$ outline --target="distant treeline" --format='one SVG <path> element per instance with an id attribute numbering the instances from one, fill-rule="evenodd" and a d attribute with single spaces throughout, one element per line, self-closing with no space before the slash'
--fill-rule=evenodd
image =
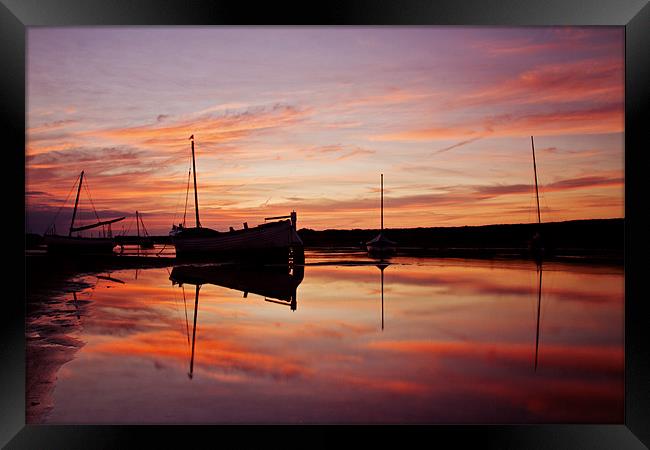
<path id="1" fill-rule="evenodd" d="M 548 244 L 558 249 L 593 249 L 613 251 L 622 253 L 624 245 L 624 219 L 596 219 L 534 224 L 514 224 L 452 227 L 410 228 L 392 228 L 383 230 L 386 236 L 397 243 L 399 247 L 409 247 L 425 249 L 479 248 L 496 248 L 513 249 L 526 248 L 533 234 L 538 230 Z M 306 247 L 361 247 L 379 233 L 378 229 L 329 230 L 317 231 L 308 229 L 302 229 L 298 232 Z"/>
<path id="2" fill-rule="evenodd" d="M 383 230 L 386 236 L 397 243 L 398 247 L 439 250 L 450 249 L 517 249 L 526 248 L 533 234 L 539 230 L 546 244 L 558 249 L 605 250 L 622 254 L 624 245 L 624 219 L 595 219 L 535 224 L 515 224 L 453 227 L 408 228 L 392 228 Z M 306 247 L 352 247 L 363 248 L 366 242 L 378 235 L 379 229 L 323 230 L 300 229 L 298 233 Z M 152 236 L 153 241 L 158 244 L 171 244 L 170 236 Z M 125 244 L 135 243 L 139 240 L 136 236 L 117 237 L 118 242 Z M 40 243 L 40 236 L 32 234 L 26 236 L 28 246 Z"/>

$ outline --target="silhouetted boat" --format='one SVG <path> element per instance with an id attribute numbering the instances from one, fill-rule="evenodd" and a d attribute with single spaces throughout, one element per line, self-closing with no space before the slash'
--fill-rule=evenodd
<path id="1" fill-rule="evenodd" d="M 192 153 L 192 166 L 194 177 L 194 191 L 196 226 L 191 228 L 183 224 L 173 225 L 170 235 L 176 250 L 176 258 L 205 258 L 223 260 L 246 258 L 250 257 L 259 260 L 273 260 L 278 259 L 282 261 L 292 258 L 298 261 L 304 258 L 303 243 L 296 231 L 297 214 L 294 210 L 290 215 L 266 218 L 265 220 L 279 220 L 249 228 L 245 222 L 243 229 L 236 230 L 230 226 L 230 232 L 222 232 L 202 227 L 199 218 L 199 213 L 194 146 L 194 139 L 193 134 L 190 138 Z"/>
<path id="2" fill-rule="evenodd" d="M 373 239 L 366 243 L 368 253 L 372 256 L 381 257 L 388 256 L 394 254 L 396 250 L 396 243 L 390 240 L 384 235 L 383 218 L 383 174 L 381 174 L 381 229 L 379 234 Z"/>
<path id="3" fill-rule="evenodd" d="M 110 224 L 123 220 L 125 217 L 104 221 L 99 221 L 93 224 L 79 227 L 74 226 L 78 207 L 80 194 L 84 175 L 84 171 L 81 171 L 73 213 L 68 236 L 56 235 L 54 225 L 44 234 L 43 241 L 47 246 L 47 251 L 51 253 L 70 253 L 79 254 L 83 253 L 92 254 L 111 254 L 116 243 L 112 236 Z M 103 230 L 103 237 L 91 237 L 73 236 L 73 233 L 100 227 L 108 226 L 108 234 Z"/>

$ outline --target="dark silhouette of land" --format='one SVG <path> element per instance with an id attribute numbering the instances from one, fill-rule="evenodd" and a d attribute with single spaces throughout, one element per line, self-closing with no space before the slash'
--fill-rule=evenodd
<path id="1" fill-rule="evenodd" d="M 578 256 L 596 256 L 622 258 L 624 245 L 624 219 L 593 219 L 543 223 L 450 227 L 412 228 L 398 228 L 384 229 L 385 234 L 392 240 L 397 241 L 398 253 L 407 254 L 425 254 L 469 256 L 480 255 L 488 256 L 497 253 L 510 253 L 515 254 L 527 251 L 531 240 L 535 232 L 539 232 L 555 253 Z M 377 229 L 329 230 L 318 231 L 307 229 L 302 229 L 298 232 L 306 248 L 332 248 L 336 247 L 363 248 L 366 241 L 377 234 Z"/>
<path id="2" fill-rule="evenodd" d="M 577 220 L 560 222 L 450 227 L 408 228 L 384 228 L 386 236 L 397 243 L 398 254 L 432 256 L 488 257 L 498 255 L 520 255 L 528 251 L 531 239 L 536 232 L 540 233 L 546 244 L 556 255 L 590 257 L 614 259 L 622 261 L 624 244 L 624 218 L 608 219 Z M 303 228 L 297 231 L 306 249 L 365 249 L 365 243 L 377 235 L 379 229 L 341 229 L 315 230 Z M 126 245 L 138 243 L 138 236 L 119 236 L 115 238 L 118 243 Z M 38 246 L 40 236 L 31 234 L 26 236 L 27 248 Z M 150 236 L 154 243 L 172 245 L 170 236 Z"/>

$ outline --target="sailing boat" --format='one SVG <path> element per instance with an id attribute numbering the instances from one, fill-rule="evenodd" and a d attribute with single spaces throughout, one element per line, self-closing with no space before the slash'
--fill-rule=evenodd
<path id="1" fill-rule="evenodd" d="M 143 221 L 142 220 L 142 215 L 136 210 L 136 221 L 138 241 L 139 248 L 144 249 L 150 249 L 154 248 L 154 243 L 147 231 Z M 140 225 L 142 225 L 143 234 L 141 237 L 140 230 Z"/>
<path id="2" fill-rule="evenodd" d="M 295 211 L 286 216 L 269 217 L 264 220 L 271 220 L 286 219 L 250 227 L 245 223 L 242 229 L 236 230 L 231 226 L 229 232 L 221 232 L 208 228 L 202 227 L 199 218 L 199 212 L 194 143 L 193 134 L 190 138 L 191 143 L 196 225 L 195 227 L 187 227 L 183 224 L 173 225 L 170 235 L 176 251 L 176 258 L 238 259 L 252 257 L 260 260 L 279 259 L 286 262 L 290 257 L 295 261 L 304 260 L 303 243 L 296 231 L 297 216 Z"/>
<path id="3" fill-rule="evenodd" d="M 535 188 L 537 207 L 538 226 L 536 231 L 529 243 L 529 249 L 533 257 L 538 260 L 544 256 L 545 250 L 544 242 L 540 233 L 541 225 L 541 217 L 539 201 L 539 196 L 537 175 L 535 153 L 533 136 L 531 136 L 531 142 L 533 161 Z"/>
<path id="4" fill-rule="evenodd" d="M 126 219 L 125 217 L 104 221 L 99 221 L 94 224 L 77 227 L 74 226 L 78 208 L 80 194 L 84 176 L 84 171 L 80 172 L 78 187 L 68 236 L 56 235 L 54 227 L 50 228 L 44 236 L 44 242 L 47 246 L 48 253 L 103 254 L 111 254 L 116 243 L 112 236 L 110 224 Z M 82 231 L 108 225 L 108 233 L 103 232 L 103 237 L 89 237 L 73 236 L 73 233 L 77 233 Z"/>
<path id="5" fill-rule="evenodd" d="M 385 237 L 383 231 L 384 230 L 383 223 L 383 174 L 381 174 L 381 232 L 374 238 L 366 243 L 368 253 L 372 256 L 384 257 L 393 254 L 396 250 L 396 243 Z"/>

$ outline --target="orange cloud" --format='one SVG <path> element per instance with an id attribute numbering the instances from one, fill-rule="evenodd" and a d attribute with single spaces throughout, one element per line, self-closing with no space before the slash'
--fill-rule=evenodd
<path id="1" fill-rule="evenodd" d="M 453 107 L 484 105 L 562 103 L 581 101 L 590 101 L 619 102 L 623 100 L 624 85 L 622 59 L 607 60 L 585 60 L 568 63 L 543 65 L 521 73 L 516 78 L 510 79 L 496 85 L 461 96 L 451 101 Z"/>
<path id="2" fill-rule="evenodd" d="M 186 145 L 190 135 L 194 135 L 196 139 L 205 144 L 215 144 L 238 140 L 255 133 L 274 128 L 284 127 L 294 124 L 306 116 L 306 111 L 287 105 L 277 104 L 271 107 L 263 107 L 251 108 L 241 112 L 232 113 L 227 111 L 217 115 L 207 114 L 196 117 L 180 118 L 173 120 L 156 121 L 152 124 L 139 126 L 88 131 L 89 135 L 133 143 L 176 148 L 180 145 Z"/>
<path id="3" fill-rule="evenodd" d="M 624 108 L 622 103 L 614 103 L 583 109 L 575 109 L 545 113 L 505 114 L 491 116 L 483 119 L 461 125 L 438 126 L 429 128 L 423 128 L 373 136 L 369 136 L 369 140 L 384 141 L 427 141 L 464 139 L 464 141 L 441 150 L 444 151 L 486 137 L 510 137 L 588 134 L 619 133 L 624 131 Z"/>

